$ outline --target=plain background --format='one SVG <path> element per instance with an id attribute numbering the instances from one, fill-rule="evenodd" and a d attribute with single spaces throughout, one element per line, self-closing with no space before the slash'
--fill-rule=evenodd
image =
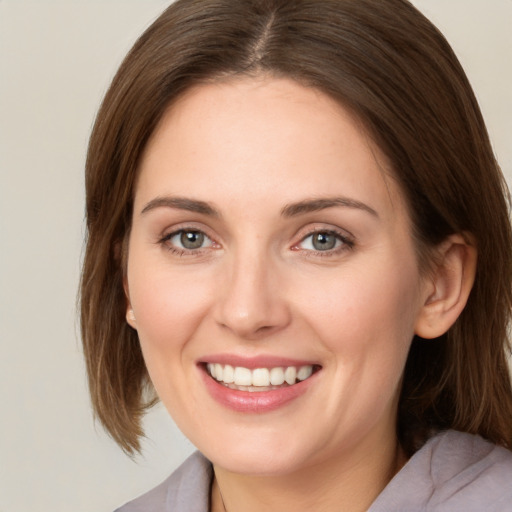
<path id="1" fill-rule="evenodd" d="M 144 455 L 134 462 L 124 455 L 92 420 L 81 353 L 75 304 L 83 237 L 83 168 L 87 140 L 99 103 L 120 61 L 137 37 L 169 2 L 162 0 L 0 0 L 0 407 L 0 512 L 107 512 L 160 482 L 194 449 L 176 428 L 160 405 L 146 418 L 148 440 L 144 444 Z M 439 26 L 455 49 L 477 93 L 502 169 L 512 184 L 512 0 L 414 0 L 416 5 Z"/>

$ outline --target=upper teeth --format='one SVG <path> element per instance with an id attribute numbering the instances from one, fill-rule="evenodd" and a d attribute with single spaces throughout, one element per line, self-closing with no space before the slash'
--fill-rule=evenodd
<path id="1" fill-rule="evenodd" d="M 283 367 L 249 369 L 244 367 L 235 367 L 227 365 L 208 363 L 207 367 L 209 374 L 217 380 L 226 384 L 234 384 L 238 386 L 255 386 L 259 387 L 278 386 L 286 383 L 290 385 L 295 384 L 297 380 L 302 381 L 311 376 L 313 369 L 313 365 L 309 365 L 301 366 L 297 368 L 293 366 Z"/>

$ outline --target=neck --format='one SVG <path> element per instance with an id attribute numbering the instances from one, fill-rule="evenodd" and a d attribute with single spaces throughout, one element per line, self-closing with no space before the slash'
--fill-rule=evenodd
<path id="1" fill-rule="evenodd" d="M 290 474 L 265 476 L 243 475 L 231 472 L 214 465 L 215 477 L 212 488 L 212 512 L 259 512 L 263 509 L 267 512 L 308 512 L 312 510 L 320 510 L 324 512 L 345 511 L 355 512 L 367 510 L 371 504 L 405 462 L 405 458 L 395 438 L 392 443 L 380 446 L 378 451 L 353 451 L 349 454 L 340 455 L 320 464 L 309 466 Z"/>

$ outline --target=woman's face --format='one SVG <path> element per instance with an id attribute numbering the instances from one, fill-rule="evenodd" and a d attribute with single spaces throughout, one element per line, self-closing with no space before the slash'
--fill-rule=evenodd
<path id="1" fill-rule="evenodd" d="M 140 166 L 129 245 L 126 288 L 133 311 L 126 316 L 138 332 L 148 371 L 160 398 L 184 433 L 215 464 L 238 473 L 283 474 L 333 459 L 375 457 L 383 443 L 395 443 L 395 421 L 401 375 L 426 292 L 418 267 L 405 205 L 384 158 L 349 112 L 317 90 L 284 79 L 247 79 L 197 86 L 169 109 L 149 143 Z"/>

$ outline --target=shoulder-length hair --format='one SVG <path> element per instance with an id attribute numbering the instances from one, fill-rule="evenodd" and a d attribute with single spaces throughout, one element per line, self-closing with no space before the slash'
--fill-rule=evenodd
<path id="1" fill-rule="evenodd" d="M 125 244 L 130 230 L 134 189 L 141 154 L 167 107 L 189 87 L 219 78 L 262 74 L 289 78 L 324 92 L 354 112 L 392 164 L 393 173 L 408 204 L 420 266 L 427 269 L 430 250 L 453 233 L 469 233 L 478 250 L 477 278 L 465 309 L 448 333 L 434 340 L 414 339 L 407 360 L 399 406 L 397 425 L 400 442 L 410 454 L 435 430 L 451 428 L 478 434 L 503 446 L 512 447 L 512 394 L 507 362 L 508 351 L 507 330 L 511 312 L 512 242 L 506 185 L 494 157 L 479 107 L 463 70 L 445 38 L 406 0 L 176 0 L 142 35 L 122 63 L 102 103 L 90 140 L 86 165 L 87 242 L 81 284 L 81 330 L 94 412 L 122 449 L 131 454 L 140 449 L 141 415 L 155 400 L 135 331 L 125 322 L 126 300 L 123 288 Z"/>

